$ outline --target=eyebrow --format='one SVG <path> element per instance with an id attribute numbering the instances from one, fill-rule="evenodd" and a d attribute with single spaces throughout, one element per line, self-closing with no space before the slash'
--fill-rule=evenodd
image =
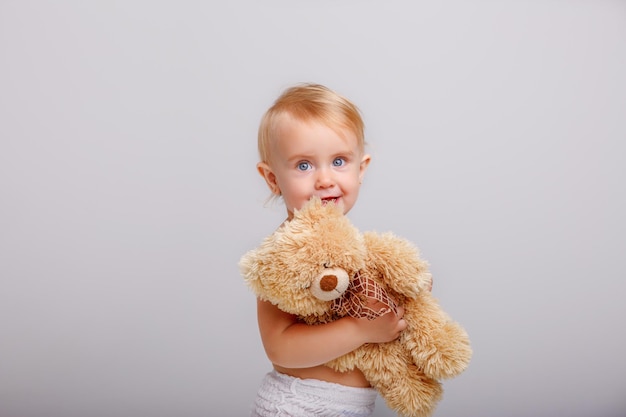
<path id="1" fill-rule="evenodd" d="M 300 160 L 307 160 L 315 158 L 313 153 L 309 154 L 304 153 L 302 154 L 298 154 L 286 159 L 287 162 L 294 162 Z M 352 150 L 348 150 L 344 152 L 338 152 L 332 155 L 332 158 L 334 158 L 342 156 L 353 158 L 357 155 L 357 152 L 351 151 Z"/>

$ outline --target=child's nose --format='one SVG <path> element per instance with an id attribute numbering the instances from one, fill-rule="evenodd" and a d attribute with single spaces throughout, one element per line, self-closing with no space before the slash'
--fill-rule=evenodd
<path id="1" fill-rule="evenodd" d="M 333 186 L 335 181 L 330 170 L 323 169 L 318 171 L 316 181 L 316 187 L 319 188 L 328 188 Z"/>

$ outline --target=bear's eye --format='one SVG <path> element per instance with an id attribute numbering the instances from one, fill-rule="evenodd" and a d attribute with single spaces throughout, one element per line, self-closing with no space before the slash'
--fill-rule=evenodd
<path id="1" fill-rule="evenodd" d="M 323 265 L 324 268 L 329 268 L 330 266 L 331 265 L 327 262 L 326 261 Z"/>

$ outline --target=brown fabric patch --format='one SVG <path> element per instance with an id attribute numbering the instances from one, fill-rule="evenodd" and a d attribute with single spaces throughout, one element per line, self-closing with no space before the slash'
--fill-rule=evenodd
<path id="1" fill-rule="evenodd" d="M 376 281 L 368 277 L 364 277 L 358 272 L 354 279 L 342 297 L 335 299 L 331 307 L 332 311 L 342 316 L 347 315 L 356 318 L 365 318 L 372 320 L 385 314 L 391 312 L 397 315 L 397 307 L 396 303 Z M 375 310 L 368 306 L 368 299 L 376 300 L 385 305 L 382 309 Z"/>

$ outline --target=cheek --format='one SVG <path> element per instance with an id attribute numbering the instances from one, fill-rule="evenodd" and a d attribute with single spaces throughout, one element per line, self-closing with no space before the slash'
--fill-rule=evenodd
<path id="1" fill-rule="evenodd" d="M 352 188 L 358 188 L 360 181 L 360 172 L 357 170 L 349 170 L 351 171 L 345 173 L 345 175 L 343 175 L 343 182 L 345 186 Z"/>
<path id="2" fill-rule="evenodd" d="M 294 178 L 288 178 L 290 179 L 285 179 L 280 182 L 279 185 L 283 194 L 294 195 L 292 194 L 297 194 L 299 189 L 302 187 L 298 180 L 292 179 Z"/>
<path id="3" fill-rule="evenodd" d="M 309 195 L 309 193 L 306 187 L 296 182 L 291 181 L 285 183 L 283 187 L 281 187 L 281 193 L 284 201 L 288 208 L 293 209 L 301 209 L 299 206 L 303 204 L 302 201 L 306 201 Z"/>

